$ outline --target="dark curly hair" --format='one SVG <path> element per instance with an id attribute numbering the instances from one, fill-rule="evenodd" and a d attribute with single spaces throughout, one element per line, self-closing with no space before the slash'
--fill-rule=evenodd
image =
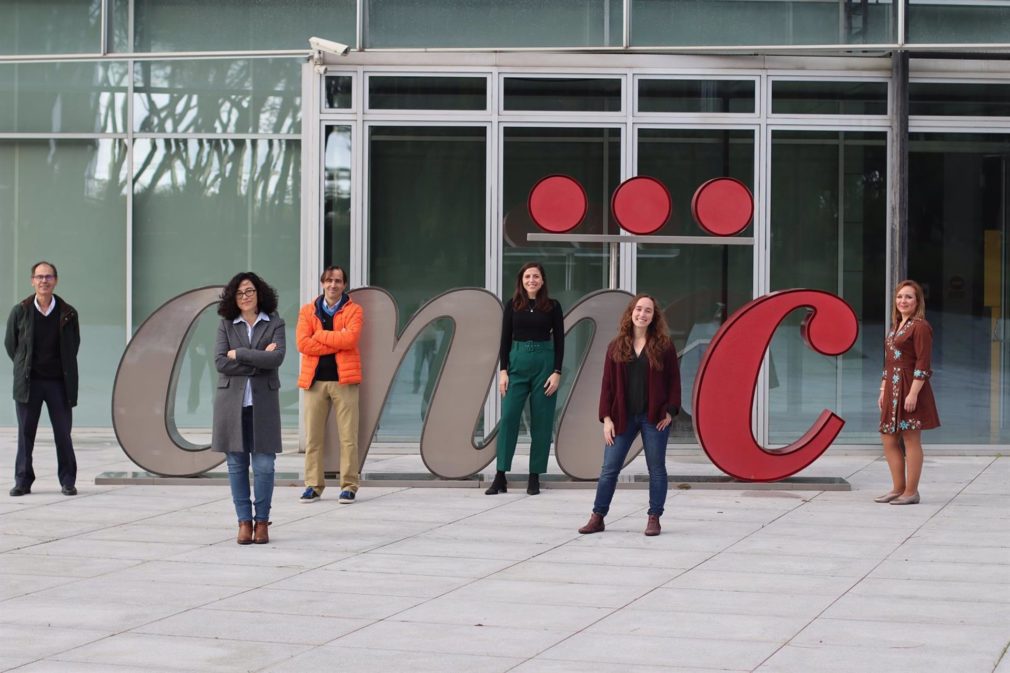
<path id="1" fill-rule="evenodd" d="M 238 288 L 243 281 L 248 280 L 252 283 L 256 290 L 258 310 L 269 315 L 277 311 L 278 299 L 276 290 L 255 273 L 246 271 L 236 274 L 228 283 L 221 294 L 217 314 L 226 319 L 233 320 L 240 316 L 241 312 L 237 304 L 236 295 Z"/>

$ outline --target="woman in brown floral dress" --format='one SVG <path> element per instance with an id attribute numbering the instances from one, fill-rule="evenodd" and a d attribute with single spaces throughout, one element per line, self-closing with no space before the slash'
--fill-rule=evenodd
<path id="1" fill-rule="evenodd" d="M 885 340 L 885 359 L 878 403 L 881 413 L 880 431 L 884 452 L 892 477 L 892 490 L 874 500 L 899 506 L 919 503 L 918 485 L 923 463 L 921 431 L 938 427 L 940 423 L 929 380 L 932 374 L 931 366 L 932 328 L 925 319 L 925 302 L 921 286 L 914 281 L 904 280 L 897 285 L 891 328 Z M 898 436 L 905 447 L 903 452 Z"/>

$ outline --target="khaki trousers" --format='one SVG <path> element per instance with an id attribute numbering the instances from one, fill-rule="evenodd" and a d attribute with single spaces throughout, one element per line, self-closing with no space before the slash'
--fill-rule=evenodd
<path id="1" fill-rule="evenodd" d="M 326 427 L 331 407 L 334 411 L 340 444 L 340 479 L 341 491 L 357 492 L 359 484 L 358 439 L 359 413 L 359 384 L 341 384 L 336 381 L 314 381 L 304 395 L 305 428 L 306 432 L 305 463 L 305 485 L 321 493 L 325 489 L 324 466 L 324 444 Z"/>

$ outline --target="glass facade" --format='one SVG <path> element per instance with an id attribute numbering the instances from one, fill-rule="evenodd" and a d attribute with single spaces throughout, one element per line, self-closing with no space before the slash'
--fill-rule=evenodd
<path id="1" fill-rule="evenodd" d="M 772 342 L 754 416 L 759 440 L 780 445 L 796 439 L 825 407 L 847 419 L 840 444 L 877 444 L 875 390 L 897 248 L 910 276 L 923 281 L 936 340 L 935 385 L 943 426 L 929 441 L 956 444 L 1010 444 L 1007 249 L 1010 66 L 977 50 L 963 52 L 981 64 L 911 60 L 908 224 L 895 221 L 894 72 L 887 51 L 957 51 L 958 44 L 1010 51 L 1010 4 L 1000 1 L 827 2 L 815 0 L 563 0 L 547 3 L 476 0 L 262 0 L 201 3 L 190 0 L 0 0 L 0 289 L 9 306 L 30 292 L 28 265 L 48 256 L 60 267 L 62 293 L 80 309 L 84 334 L 78 426 L 107 426 L 114 371 L 129 335 L 160 305 L 189 288 L 224 283 L 234 272 L 253 268 L 278 289 L 291 336 L 299 303 L 319 290 L 307 260 L 344 265 L 355 284 L 383 287 L 399 302 L 400 328 L 425 301 L 458 286 L 484 287 L 507 300 L 519 265 L 533 258 L 545 263 L 552 293 L 568 310 L 588 293 L 611 287 L 653 293 L 663 306 L 682 357 L 685 409 L 674 428 L 675 443 L 693 445 L 690 400 L 693 378 L 706 346 L 727 315 L 757 295 L 793 286 L 827 290 L 849 301 L 861 322 L 858 344 L 841 358 L 824 358 L 801 343 L 798 314 L 790 316 Z M 436 322 L 416 341 L 395 380 L 379 429 L 379 441 L 416 442 L 452 327 Z M 698 237 L 683 243 L 614 242 L 584 237 L 621 235 L 609 205 L 615 188 L 636 174 L 655 177 L 670 191 L 674 209 L 656 236 Z M 209 309 L 184 348 L 175 401 L 176 422 L 193 440 L 207 429 L 213 392 L 210 350 L 218 317 Z M 693 221 L 690 200 L 703 181 L 723 175 L 739 179 L 755 194 L 754 218 L 735 245 L 714 240 Z M 583 240 L 541 240 L 525 206 L 532 186 L 548 173 L 574 176 L 588 193 L 588 215 L 571 234 Z M 297 359 L 293 349 L 282 371 L 284 426 L 298 426 Z M 569 333 L 561 400 L 563 406 L 590 332 L 583 325 Z M 311 35 L 348 44 L 356 51 L 305 66 Z M 0 425 L 13 425 L 13 404 L 0 405 Z M 10 375 L 10 362 L 0 357 L 0 380 Z"/>

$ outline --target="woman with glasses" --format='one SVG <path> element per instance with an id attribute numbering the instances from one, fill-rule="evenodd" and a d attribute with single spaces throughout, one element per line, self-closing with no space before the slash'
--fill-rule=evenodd
<path id="1" fill-rule="evenodd" d="M 233 277 L 222 292 L 217 313 L 222 317 L 218 330 L 215 349 L 215 363 L 219 376 L 214 405 L 212 440 L 212 449 L 226 454 L 231 491 L 238 520 L 238 545 L 264 544 L 269 541 L 268 528 L 274 481 L 274 458 L 281 450 L 281 430 L 279 396 L 280 383 L 278 373 L 285 354 L 284 322 L 277 313 L 277 292 L 255 273 L 241 272 Z M 252 466 L 254 500 L 250 498 L 249 470 Z"/>

